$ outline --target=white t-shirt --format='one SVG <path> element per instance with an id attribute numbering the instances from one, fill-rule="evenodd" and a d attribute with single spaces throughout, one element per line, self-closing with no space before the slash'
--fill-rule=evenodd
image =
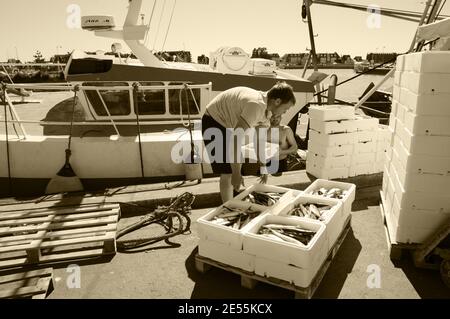
<path id="1" fill-rule="evenodd" d="M 269 111 L 267 111 L 267 98 L 264 92 L 245 87 L 236 87 L 225 91 L 216 96 L 208 105 L 206 108 L 208 114 L 216 121 L 226 128 L 235 128 L 241 116 L 250 127 L 254 127 L 257 125 L 263 125 L 268 126 L 271 115 Z"/>

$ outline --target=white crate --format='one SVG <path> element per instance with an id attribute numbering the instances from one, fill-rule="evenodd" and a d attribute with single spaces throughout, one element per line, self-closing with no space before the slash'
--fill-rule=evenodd
<path id="1" fill-rule="evenodd" d="M 200 239 L 198 246 L 199 255 L 204 257 L 209 258 L 218 262 L 238 268 L 246 271 L 253 272 L 255 269 L 255 256 L 246 253 L 242 250 L 235 249 L 225 244 L 209 240 Z"/>
<path id="2" fill-rule="evenodd" d="M 306 161 L 313 165 L 313 166 L 317 166 L 325 168 L 334 168 L 349 167 L 350 165 L 351 158 L 350 156 L 328 157 L 323 157 L 318 154 L 315 154 L 310 151 L 307 153 L 307 157 Z"/>
<path id="3" fill-rule="evenodd" d="M 450 73 L 450 52 L 442 51 L 426 51 L 422 52 L 412 53 L 404 55 L 404 70 L 419 73 Z"/>
<path id="4" fill-rule="evenodd" d="M 450 93 L 450 73 L 424 73 L 404 72 L 401 78 L 400 86 L 409 90 L 414 93 L 419 94 L 431 94 Z"/>
<path id="5" fill-rule="evenodd" d="M 388 125 L 379 124 L 378 126 L 377 133 L 377 141 L 379 142 L 386 141 L 390 141 L 391 137 L 391 133 Z"/>
<path id="6" fill-rule="evenodd" d="M 450 170 L 450 157 L 440 157 L 424 155 L 413 155 L 409 153 L 401 142 L 398 142 L 395 147 L 395 154 L 398 160 L 407 173 L 411 172 L 416 173 L 426 173 L 440 175 L 445 175 L 449 174 Z"/>
<path id="7" fill-rule="evenodd" d="M 375 130 L 371 130 L 373 131 L 360 131 L 353 133 L 355 135 L 354 139 L 354 143 L 360 143 L 376 141 L 377 139 L 377 131 Z"/>
<path id="8" fill-rule="evenodd" d="M 371 142 L 359 143 L 355 143 L 354 146 L 354 155 L 356 154 L 373 153 L 377 151 L 377 141 L 369 141 Z"/>
<path id="9" fill-rule="evenodd" d="M 385 156 L 385 163 L 389 163 L 391 161 L 393 148 L 392 147 L 388 147 L 385 153 L 384 152 Z"/>
<path id="10" fill-rule="evenodd" d="M 364 164 L 373 164 L 374 161 L 375 163 L 376 157 L 376 153 L 363 153 L 359 154 L 354 154 L 351 159 L 350 168 L 352 168 L 352 167 Z"/>
<path id="11" fill-rule="evenodd" d="M 356 131 L 371 131 L 376 130 L 378 129 L 379 121 L 377 118 L 373 118 L 368 116 L 364 116 L 358 115 L 353 122 L 355 124 L 353 124 L 356 129 Z"/>
<path id="12" fill-rule="evenodd" d="M 442 210 L 449 207 L 450 199 L 448 195 L 448 189 L 444 189 L 438 188 L 448 183 L 448 177 L 447 182 L 443 181 L 445 177 L 437 175 L 427 174 L 415 174 L 403 175 L 402 168 L 399 174 L 397 170 L 398 163 L 392 162 L 390 165 L 389 173 L 401 207 L 408 207 L 425 209 L 429 209 L 431 211 Z"/>
<path id="13" fill-rule="evenodd" d="M 350 215 L 351 211 L 352 204 L 355 200 L 356 186 L 355 184 L 328 180 L 322 179 L 316 179 L 313 183 L 308 186 L 304 191 L 304 195 L 312 195 L 313 192 L 318 190 L 321 188 L 331 189 L 332 188 L 338 188 L 347 191 L 344 197 L 340 200 L 343 204 L 343 208 L 344 218 Z"/>
<path id="14" fill-rule="evenodd" d="M 405 121 L 405 114 L 410 111 L 409 110 L 407 107 L 400 103 L 397 103 L 396 113 L 395 115 L 397 119 L 398 120 L 402 123 L 406 122 Z"/>
<path id="15" fill-rule="evenodd" d="M 330 146 L 320 144 L 311 142 L 312 143 L 308 143 L 308 152 L 319 155 L 323 157 L 332 157 L 345 156 L 352 155 L 354 146 L 351 144 L 344 145 Z"/>
<path id="16" fill-rule="evenodd" d="M 239 201 L 243 203 L 247 203 L 243 200 L 253 191 L 266 193 L 271 192 L 283 194 L 283 196 L 288 194 L 291 190 L 292 189 L 282 187 L 265 184 L 264 184 L 257 183 L 250 186 L 243 191 L 235 197 L 234 197 L 233 201 Z M 268 212 L 269 210 L 276 209 L 276 207 L 280 202 L 283 199 L 280 199 L 275 205 L 271 206 L 267 206 L 256 204 L 252 204 L 253 206 L 258 208 L 259 210 Z"/>
<path id="17" fill-rule="evenodd" d="M 390 146 L 390 141 L 386 141 L 386 140 L 384 141 L 377 141 L 376 152 L 378 153 L 382 153 L 386 151 Z"/>
<path id="18" fill-rule="evenodd" d="M 405 147 L 409 153 L 414 155 L 419 154 L 434 156 L 450 157 L 450 136 L 428 136 L 414 135 L 397 120 L 397 126 L 396 133 Z"/>
<path id="19" fill-rule="evenodd" d="M 400 182 L 405 190 L 406 191 L 431 192 L 442 195 L 449 194 L 450 184 L 450 175 L 439 175 L 431 173 L 418 173 L 411 171 L 407 173 L 398 160 L 394 154 L 392 162 Z"/>
<path id="20" fill-rule="evenodd" d="M 435 93 L 431 94 L 423 94 L 419 95 L 412 92 L 405 88 L 401 89 L 401 94 L 399 102 L 403 105 L 407 107 L 411 112 L 417 115 L 421 115 L 450 116 L 450 106 L 448 102 L 450 99 L 450 94 L 439 94 Z"/>
<path id="21" fill-rule="evenodd" d="M 440 227 L 444 226 L 450 218 L 450 209 L 440 212 L 433 212 L 414 209 L 400 208 L 400 206 L 395 195 L 394 194 L 393 210 L 398 217 L 397 236 L 397 241 L 404 243 L 422 243 L 427 239 L 438 231 Z"/>
<path id="22" fill-rule="evenodd" d="M 386 161 L 386 155 L 384 154 L 388 151 L 377 151 L 375 154 L 375 162 L 379 162 L 384 163 L 385 159 Z"/>
<path id="23" fill-rule="evenodd" d="M 297 286 L 306 288 L 310 286 L 315 276 L 320 268 L 320 266 L 306 269 L 293 266 L 286 263 L 283 263 L 266 258 L 256 257 L 255 260 L 255 273 L 260 276 L 274 278 L 281 280 L 286 281 L 293 284 Z"/>
<path id="24" fill-rule="evenodd" d="M 198 233 L 201 240 L 218 242 L 229 246 L 233 249 L 238 250 L 242 249 L 242 242 L 243 232 L 250 227 L 256 222 L 257 216 L 245 226 L 239 230 L 229 227 L 217 224 L 212 222 L 213 217 L 220 213 L 224 205 L 231 208 L 239 208 L 246 209 L 251 207 L 253 211 L 264 212 L 260 208 L 253 204 L 236 201 L 230 201 L 214 209 L 198 219 L 197 221 L 198 227 Z"/>
<path id="25" fill-rule="evenodd" d="M 400 86 L 401 81 L 402 71 L 401 71 L 396 68 L 396 71 L 394 73 L 394 85 L 399 86 Z"/>
<path id="26" fill-rule="evenodd" d="M 401 101 L 400 96 L 401 87 L 399 85 L 395 85 L 394 83 L 393 88 L 393 100 L 397 101 Z"/>
<path id="27" fill-rule="evenodd" d="M 349 176 L 352 177 L 356 176 L 365 175 L 374 174 L 374 171 L 373 162 L 368 162 L 370 163 L 358 164 L 352 165 L 349 169 Z"/>
<path id="28" fill-rule="evenodd" d="M 339 168 L 323 168 L 307 162 L 306 165 L 306 171 L 317 178 L 328 179 L 348 178 L 349 176 L 349 168 L 345 167 Z"/>
<path id="29" fill-rule="evenodd" d="M 384 163 L 385 162 L 375 162 L 374 164 L 373 162 L 373 167 L 372 172 L 373 174 L 380 173 L 383 171 Z"/>
<path id="30" fill-rule="evenodd" d="M 422 115 L 418 116 L 410 112 L 405 112 L 404 122 L 404 127 L 408 129 L 413 135 L 439 135 L 450 136 L 450 116 L 445 117 L 443 116 L 426 116 Z"/>
<path id="31" fill-rule="evenodd" d="M 299 204 L 310 203 L 324 205 L 328 205 L 332 206 L 332 208 L 325 217 L 324 221 L 318 221 L 325 224 L 326 228 L 325 230 L 328 241 L 328 249 L 332 248 L 339 236 L 343 228 L 348 215 L 344 211 L 343 203 L 336 199 L 332 199 L 326 198 L 319 196 L 308 195 L 302 194 L 289 204 L 280 211 L 279 216 L 286 216 L 295 206 Z"/>
<path id="32" fill-rule="evenodd" d="M 336 146 L 340 145 L 355 144 L 356 134 L 363 133 L 363 132 L 344 133 L 330 134 L 323 134 L 311 129 L 309 131 L 309 138 L 312 143 L 316 143 L 328 146 Z"/>
<path id="33" fill-rule="evenodd" d="M 311 120 L 312 119 L 322 121 L 328 121 L 347 120 L 351 120 L 355 118 L 355 110 L 353 106 L 341 105 L 323 105 L 321 106 L 311 106 L 308 113 Z"/>
<path id="34" fill-rule="evenodd" d="M 310 128 L 320 133 L 325 134 L 352 132 L 356 131 L 355 121 L 353 120 L 330 121 L 324 121 L 312 119 L 310 119 Z"/>
<path id="35" fill-rule="evenodd" d="M 306 269 L 315 269 L 322 263 L 327 254 L 327 241 L 325 231 L 325 225 L 320 222 L 304 218 L 295 217 L 277 216 L 266 214 L 244 234 L 243 243 L 243 250 L 248 254 L 276 261 L 282 263 L 289 264 Z M 305 246 L 283 241 L 276 240 L 257 234 L 260 228 L 266 224 L 276 224 L 298 226 L 307 230 L 315 231 L 316 233 L 309 243 Z"/>

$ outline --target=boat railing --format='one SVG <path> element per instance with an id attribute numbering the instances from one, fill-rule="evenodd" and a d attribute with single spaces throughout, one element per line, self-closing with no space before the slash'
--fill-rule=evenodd
<path id="1" fill-rule="evenodd" d="M 101 94 L 99 94 L 100 100 L 106 112 L 107 116 L 105 120 L 62 122 L 64 121 L 28 120 L 21 120 L 18 115 L 14 105 L 11 100 L 7 90 L 42 90 L 66 92 L 98 91 L 110 90 L 119 91 L 128 91 L 133 96 L 135 90 L 139 91 L 150 90 L 155 90 L 178 89 L 181 95 L 182 90 L 187 89 L 190 93 L 197 108 L 200 114 L 199 107 L 192 89 L 206 89 L 209 93 L 208 100 L 211 100 L 212 83 L 205 84 L 193 84 L 185 83 L 179 84 L 159 85 L 145 86 L 147 85 L 114 86 L 84 86 L 77 84 L 3 84 L 1 95 L 9 109 L 12 118 L 8 120 L 8 116 L 6 113 L 6 105 L 5 108 L 5 122 L 13 124 L 17 138 L 26 140 L 28 136 L 23 124 L 32 124 L 44 126 L 50 126 L 54 125 L 63 126 L 81 126 L 85 125 L 112 126 L 119 138 L 121 135 L 117 126 L 150 125 L 171 124 L 174 120 L 142 121 L 137 122 L 131 121 L 117 121 L 111 114 Z M 134 98 L 130 98 L 130 108 L 134 109 Z M 183 121 L 183 109 L 180 104 L 180 117 Z M 21 134 L 17 132 L 15 125 L 18 124 Z"/>

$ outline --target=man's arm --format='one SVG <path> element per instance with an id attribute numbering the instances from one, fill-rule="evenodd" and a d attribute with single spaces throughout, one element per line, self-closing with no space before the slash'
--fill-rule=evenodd
<path id="1" fill-rule="evenodd" d="M 288 155 L 293 153 L 297 152 L 298 148 L 297 143 L 294 136 L 292 129 L 290 127 L 286 127 L 284 128 L 286 131 L 286 135 L 287 141 L 289 145 L 289 148 L 285 150 L 280 150 L 280 156 Z"/>

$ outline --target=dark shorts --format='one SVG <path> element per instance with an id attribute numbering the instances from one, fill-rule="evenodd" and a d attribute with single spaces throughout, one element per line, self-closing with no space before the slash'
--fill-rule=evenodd
<path id="1" fill-rule="evenodd" d="M 228 130 L 210 116 L 206 114 L 202 118 L 202 134 L 204 142 L 206 147 L 213 142 L 215 147 L 209 151 L 206 152 L 209 158 L 209 164 L 210 162 L 214 174 L 231 174 L 232 171 L 229 159 L 229 146 L 227 142 L 231 140 L 227 135 L 231 135 L 231 130 Z M 205 137 L 205 130 L 214 128 L 221 132 L 221 136 L 213 136 L 215 135 Z M 216 149 L 221 146 L 221 151 Z M 216 139 L 221 139 L 217 142 Z"/>

